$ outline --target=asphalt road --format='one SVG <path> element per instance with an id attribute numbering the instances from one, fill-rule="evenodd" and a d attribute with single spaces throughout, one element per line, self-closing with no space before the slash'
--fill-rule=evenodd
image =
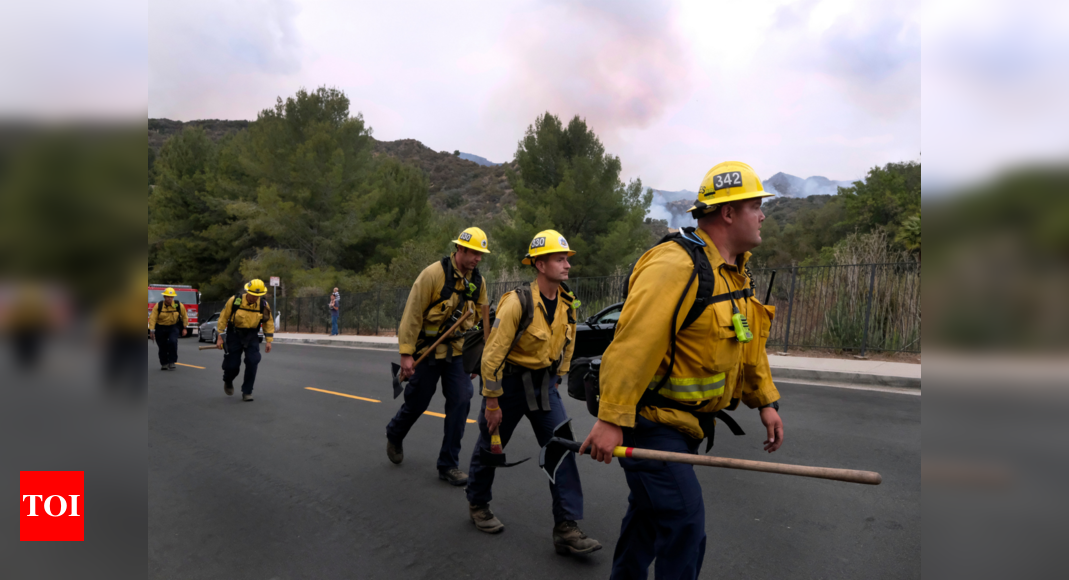
<path id="1" fill-rule="evenodd" d="M 537 466 L 538 448 L 529 427 L 520 427 L 506 451 L 511 461 L 531 456 L 529 463 L 497 473 L 492 507 L 507 528 L 499 536 L 479 533 L 470 522 L 464 491 L 438 480 L 435 465 L 444 423 L 436 416 L 423 416 L 405 441 L 405 462 L 397 467 L 386 459 L 384 427 L 400 404 L 392 399 L 388 368 L 394 352 L 284 344 L 263 355 L 253 403 L 222 392 L 221 351 L 196 351 L 196 340 L 182 339 L 179 346 L 181 364 L 176 371 L 159 371 L 154 344 L 149 347 L 148 575 L 152 578 L 557 578 L 607 578 L 628 492 L 622 469 L 584 459 L 579 462 L 585 497 L 584 532 L 602 542 L 604 549 L 585 558 L 561 557 L 552 550 L 549 483 Z M 723 428 L 712 454 L 738 458 L 872 470 L 882 473 L 883 485 L 875 486 L 712 468 L 696 468 L 704 489 L 708 539 L 702 578 L 919 578 L 921 573 L 921 396 L 781 383 L 785 444 L 772 456 L 762 453 L 763 430 L 756 411 L 740 410 L 733 414 L 748 435 L 734 438 Z M 594 421 L 581 403 L 564 396 L 577 437 L 587 434 Z M 469 424 L 460 455 L 465 471 L 478 431 Z M 375 402 L 314 391 L 310 387 L 380 401 Z M 444 399 L 437 393 L 429 410 L 441 412 Z"/>

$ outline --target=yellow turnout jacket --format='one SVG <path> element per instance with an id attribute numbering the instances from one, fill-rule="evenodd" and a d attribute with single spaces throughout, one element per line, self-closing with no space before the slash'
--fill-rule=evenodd
<path id="1" fill-rule="evenodd" d="M 273 317 L 268 303 L 264 300 L 262 316 L 259 302 L 265 298 L 252 296 L 252 301 L 247 300 L 249 295 L 243 294 L 236 312 L 234 310 L 237 296 L 232 296 L 226 303 L 217 322 L 217 331 L 221 334 L 226 331 L 232 312 L 234 316 L 234 327 L 241 329 L 253 329 L 259 327 L 262 321 L 265 340 L 273 343 L 274 323 Z"/>
<path id="2" fill-rule="evenodd" d="M 600 376 L 599 419 L 624 427 L 634 426 L 637 405 L 645 390 L 656 388 L 668 369 L 670 358 L 670 326 L 679 299 L 693 271 L 693 262 L 685 250 L 671 241 L 654 247 L 640 258 L 629 281 L 629 293 L 615 331 L 615 338 L 603 355 Z M 727 408 L 735 398 L 752 408 L 778 401 L 780 396 L 772 380 L 765 348 L 775 309 L 751 298 L 734 301 L 746 317 L 755 339 L 745 344 L 737 342 L 731 319 L 733 312 L 731 300 L 708 305 L 699 318 L 677 335 L 675 366 L 660 394 L 679 402 L 693 404 L 695 411 L 711 412 Z M 743 269 L 750 252 L 740 255 L 735 266 L 727 264 L 704 231 L 696 228 L 695 232 L 706 244 L 704 250 L 714 271 L 716 283 L 714 295 L 745 289 L 750 283 Z M 643 406 L 638 412 L 647 419 L 670 426 L 700 440 L 705 436 L 696 417 L 688 411 Z M 696 279 L 680 307 L 676 323 L 679 327 L 696 299 L 698 285 Z"/>
<path id="3" fill-rule="evenodd" d="M 424 269 L 417 278 L 410 291 L 398 330 L 399 349 L 400 355 L 411 355 L 417 358 L 436 340 L 438 333 L 449 329 L 442 325 L 449 319 L 465 297 L 467 286 L 471 281 L 472 273 L 463 279 L 456 268 L 455 253 L 450 259 L 455 273 L 454 292 L 450 298 L 427 311 L 428 307 L 440 298 L 446 276 L 441 261 L 435 262 Z M 481 316 L 481 306 L 488 304 L 486 293 L 486 281 L 483 277 L 475 303 L 475 313 L 463 322 L 456 338 L 447 340 L 438 346 L 434 354 L 436 359 L 446 359 L 447 348 L 453 348 L 452 356 L 460 356 L 463 341 L 459 339 L 459 333 L 470 329 L 480 322 Z M 417 350 L 417 343 L 421 330 L 429 341 L 424 341 Z"/>
<path id="4" fill-rule="evenodd" d="M 558 288 L 557 299 L 552 325 L 547 324 L 545 305 L 536 282 L 530 284 L 534 309 L 532 322 L 521 336 L 515 348 L 511 348 L 522 313 L 522 305 L 514 292 L 508 292 L 501 297 L 492 330 L 482 355 L 481 375 L 484 379 L 482 394 L 488 397 L 499 397 L 504 393 L 500 383 L 506 362 L 535 370 L 549 367 L 556 361 L 560 361 L 557 371 L 558 376 L 565 376 L 569 370 L 574 347 L 576 324 L 569 321 L 568 310 L 571 306 L 571 298 L 565 295 L 563 288 Z"/>
<path id="5" fill-rule="evenodd" d="M 157 325 L 164 326 L 176 325 L 180 319 L 182 328 L 188 327 L 188 316 L 184 305 L 176 301 L 173 301 L 169 307 L 166 303 L 158 303 L 154 306 L 148 322 L 149 329 L 154 330 Z"/>

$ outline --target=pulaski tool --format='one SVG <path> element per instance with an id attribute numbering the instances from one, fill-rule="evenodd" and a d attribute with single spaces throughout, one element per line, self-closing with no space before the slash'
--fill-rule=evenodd
<path id="1" fill-rule="evenodd" d="M 613 451 L 613 457 L 663 461 L 705 466 L 747 470 L 828 479 L 861 484 L 878 485 L 882 482 L 882 477 L 879 473 L 867 471 L 784 464 L 709 456 L 618 446 Z M 577 453 L 582 445 L 571 436 L 570 419 L 558 426 L 554 432 L 554 437 L 542 448 L 539 459 L 539 464 L 551 481 L 555 483 L 555 473 L 568 452 Z"/>
<path id="2" fill-rule="evenodd" d="M 445 332 L 434 342 L 414 364 L 413 369 L 417 366 L 429 355 L 434 353 L 438 345 L 442 343 L 445 339 L 452 336 L 456 330 L 475 310 L 469 309 Z M 393 391 L 395 400 L 403 391 L 402 381 L 400 377 L 401 366 L 396 363 L 391 363 L 391 372 L 393 379 Z"/>
<path id="3" fill-rule="evenodd" d="M 495 429 L 491 435 L 491 446 L 489 450 L 484 449 L 480 449 L 480 461 L 485 465 L 496 467 L 511 467 L 525 462 L 531 458 L 529 457 L 514 463 L 507 463 L 498 429 Z"/>

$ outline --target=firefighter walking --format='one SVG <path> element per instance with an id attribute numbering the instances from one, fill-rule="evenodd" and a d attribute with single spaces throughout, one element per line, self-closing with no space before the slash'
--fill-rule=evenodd
<path id="1" fill-rule="evenodd" d="M 483 401 L 478 420 L 480 435 L 472 455 L 467 494 L 470 516 L 478 530 L 490 533 L 500 533 L 505 527 L 491 510 L 492 489 L 496 468 L 481 461 L 481 455 L 491 448 L 494 433 L 498 432 L 503 447 L 507 445 L 520 420 L 526 417 L 534 430 L 539 445 L 545 445 L 557 426 L 568 420 L 557 387 L 570 368 L 576 328 L 573 305 L 574 297 L 563 284 L 570 268 L 568 257 L 574 255 L 565 238 L 555 231 L 547 230 L 536 234 L 522 263 L 535 267 L 537 280 L 502 296 L 482 360 Z M 600 543 L 584 534 L 576 522 L 583 518 L 583 493 L 574 457 L 569 453 L 557 470 L 556 481 L 550 484 L 554 522 L 552 533 L 554 547 L 559 554 L 587 554 L 602 548 Z"/>
<path id="2" fill-rule="evenodd" d="M 266 343 L 264 352 L 271 353 L 274 330 L 274 320 L 269 306 L 263 297 L 268 292 L 262 280 L 254 279 L 244 286 L 245 293 L 236 295 L 228 299 L 220 315 L 217 325 L 218 337 L 217 346 L 223 349 L 225 353 L 222 365 L 225 395 L 232 395 L 234 391 L 233 382 L 240 370 L 242 356 L 244 356 L 245 370 L 241 388 L 243 401 L 253 401 L 252 393 L 259 363 L 261 359 L 259 348 L 259 331 L 262 326 Z"/>
<path id="3" fill-rule="evenodd" d="M 175 370 L 178 356 L 177 349 L 179 336 L 186 337 L 188 322 L 188 317 L 185 306 L 175 299 L 177 295 L 173 287 L 167 287 L 163 293 L 163 299 L 154 306 L 148 322 L 151 338 L 156 341 L 158 347 L 161 370 Z"/>
<path id="4" fill-rule="evenodd" d="M 778 413 L 778 392 L 772 380 L 764 347 L 774 310 L 755 299 L 745 268 L 752 249 L 761 243 L 761 198 L 768 196 L 754 170 L 742 162 L 719 163 L 707 173 L 699 189 L 699 198 L 689 211 L 698 219 L 698 228 L 685 228 L 676 238 L 657 245 L 639 259 L 630 278 L 628 294 L 612 342 L 602 357 L 598 419 L 583 445 L 595 459 L 610 463 L 615 445 L 687 453 L 698 453 L 701 440 L 708 437 L 711 445 L 716 418 L 741 433 L 724 411 L 741 403 L 758 410 L 767 434 L 763 449 L 773 453 L 783 443 L 783 424 Z M 654 559 L 656 578 L 696 578 L 700 573 L 706 545 L 705 512 L 701 487 L 691 465 L 620 458 L 631 493 L 613 559 L 611 578 L 645 578 Z"/>
<path id="5" fill-rule="evenodd" d="M 484 254 L 489 254 L 487 236 L 480 228 L 470 227 L 463 231 L 454 242 L 456 252 L 426 267 L 417 278 L 410 292 L 398 330 L 400 360 L 400 380 L 410 379 L 404 391 L 404 402 L 386 428 L 388 459 L 395 464 L 403 462 L 403 441 L 414 424 L 427 409 L 440 378 L 445 399 L 444 433 L 437 464 L 440 479 L 456 486 L 466 484 L 468 476 L 459 467 L 459 455 L 473 391 L 471 379 L 463 368 L 461 334 L 489 316 L 485 282 L 477 268 Z M 475 309 L 475 315 L 464 320 L 455 335 L 445 340 L 416 367 L 414 362 L 439 338 L 439 333 L 450 329 L 469 307 Z"/>

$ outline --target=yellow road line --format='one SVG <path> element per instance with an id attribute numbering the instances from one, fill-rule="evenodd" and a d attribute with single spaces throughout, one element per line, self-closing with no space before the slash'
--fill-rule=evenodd
<path id="1" fill-rule="evenodd" d="M 445 418 L 447 416 L 446 415 L 439 413 L 428 411 L 424 411 L 424 413 L 423 414 L 437 417 L 441 418 Z M 466 419 L 467 423 L 476 423 L 476 421 L 471 419 Z"/>
<path id="2" fill-rule="evenodd" d="M 364 401 L 378 403 L 382 403 L 379 400 L 361 397 L 332 391 L 315 388 L 311 387 L 306 387 L 307 390 L 310 390 L 340 396 Z"/>
<path id="3" fill-rule="evenodd" d="M 183 366 L 205 370 L 205 367 L 198 366 L 175 362 L 177 363 L 173 363 L 180 366 Z"/>
<path id="4" fill-rule="evenodd" d="M 381 403 L 381 401 L 373 399 L 326 390 L 310 387 L 304 387 L 308 390 L 310 390 L 345 397 L 365 401 L 377 403 Z M 425 411 L 423 414 L 441 418 L 445 418 L 444 414 L 429 411 Z M 476 421 L 471 419 L 466 419 L 467 423 L 476 423 Z"/>

